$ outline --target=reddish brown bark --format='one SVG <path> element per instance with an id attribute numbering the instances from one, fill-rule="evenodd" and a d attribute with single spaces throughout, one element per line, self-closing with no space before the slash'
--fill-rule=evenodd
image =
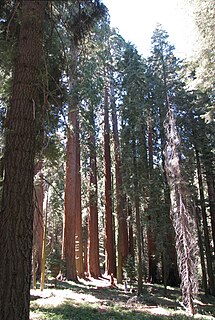
<path id="1" fill-rule="evenodd" d="M 38 97 L 38 78 L 42 53 L 43 20 L 45 11 L 46 1 L 23 1 L 20 19 L 20 30 L 16 55 L 15 70 L 13 79 L 12 94 L 7 120 L 6 140 L 5 151 L 5 173 L 4 177 L 1 213 L 0 236 L 0 312 L 1 320 L 14 320 L 18 319 L 29 320 L 30 290 L 32 249 L 33 227 L 33 188 L 35 145 L 36 132 L 35 128 L 36 122 L 35 112 L 37 107 Z"/>
<path id="2" fill-rule="evenodd" d="M 67 139 L 67 149 L 66 172 L 65 190 L 64 211 L 63 236 L 62 258 L 65 259 L 66 269 L 66 276 L 68 280 L 76 280 L 77 278 L 76 268 L 75 249 L 75 238 L 76 216 L 76 194 L 77 172 L 77 165 L 76 163 L 77 159 L 76 152 L 77 154 L 76 133 L 76 110 L 69 110 L 68 118 Z"/>
<path id="3" fill-rule="evenodd" d="M 98 227 L 98 216 L 97 197 L 98 199 L 97 190 L 97 176 L 96 153 L 96 149 L 95 136 L 91 133 L 90 142 L 90 161 L 89 194 L 89 205 L 88 228 L 88 271 L 89 275 L 97 279 L 101 274 L 99 262 L 99 250 Z M 93 122 L 94 125 L 94 119 Z"/>
<path id="4" fill-rule="evenodd" d="M 76 162 L 79 160 L 78 147 L 78 128 L 77 119 L 78 107 L 77 84 L 77 71 L 78 49 L 77 45 L 75 43 L 71 42 L 70 72 L 70 89 L 71 95 L 69 100 L 68 113 L 67 140 L 66 150 L 67 154 L 66 167 L 65 190 L 64 211 L 63 236 L 62 255 L 65 260 L 66 268 L 66 275 L 67 279 L 72 280 L 76 280 L 77 278 L 76 266 L 75 243 L 76 223 L 77 209 L 79 209 L 80 203 L 79 204 L 80 198 L 77 198 L 77 193 L 78 175 L 79 163 Z"/>
<path id="5" fill-rule="evenodd" d="M 76 261 L 77 273 L 79 277 L 83 277 L 84 272 L 83 267 L 83 249 L 82 228 L 82 222 L 81 201 L 81 183 L 80 162 L 80 150 L 79 129 L 79 124 L 77 120 L 77 130 L 76 134 L 77 138 L 77 155 L 76 153 L 77 158 L 76 162 L 77 168 L 77 176 L 76 197 Z"/>
<path id="6" fill-rule="evenodd" d="M 110 144 L 109 124 L 108 101 L 108 95 L 107 88 L 105 88 L 104 107 L 104 162 L 105 170 L 104 168 L 105 176 L 105 240 L 106 262 L 106 271 L 108 275 L 114 274 L 116 277 L 116 264 L 115 257 L 114 240 L 113 227 L 112 204 L 112 198 L 111 192 L 112 194 L 111 181 L 111 167 Z"/>

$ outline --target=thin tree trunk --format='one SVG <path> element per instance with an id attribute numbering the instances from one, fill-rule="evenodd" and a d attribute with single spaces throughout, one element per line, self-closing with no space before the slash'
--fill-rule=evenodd
<path id="1" fill-rule="evenodd" d="M 44 227 L 43 234 L 42 251 L 41 269 L 40 290 L 42 291 L 44 290 L 45 278 L 45 271 L 46 255 L 47 229 L 48 214 L 49 196 L 49 189 L 48 187 L 45 194 L 44 203 Z"/>
<path id="2" fill-rule="evenodd" d="M 121 223 L 121 242 L 122 260 L 122 266 L 124 266 L 127 260 L 128 254 L 128 232 L 127 217 L 126 200 L 126 196 L 125 194 L 122 200 L 122 206 Z"/>
<path id="3" fill-rule="evenodd" d="M 134 259 L 134 239 L 133 230 L 133 226 L 132 209 L 131 204 L 128 200 L 128 210 L 129 226 L 129 233 L 128 237 L 129 239 L 128 252 Z"/>
<path id="4" fill-rule="evenodd" d="M 79 129 L 79 123 L 77 118 L 77 133 L 76 131 L 77 139 L 76 141 L 77 145 L 77 155 L 76 153 L 77 158 L 76 162 L 77 168 L 77 176 L 76 197 L 76 245 L 77 249 L 76 252 L 77 258 L 76 262 L 77 272 L 79 277 L 83 277 L 84 272 L 83 267 L 83 249 L 82 222 L 81 201 L 81 183 L 80 162 L 80 150 Z"/>
<path id="5" fill-rule="evenodd" d="M 201 222 L 199 209 L 200 208 L 196 207 L 196 223 L 198 235 L 198 239 L 199 245 L 200 256 L 202 272 L 202 283 L 204 288 L 205 294 L 208 294 L 207 278 L 207 274 L 206 270 L 204 254 L 204 248 L 202 238 L 201 225 L 200 227 Z"/>
<path id="6" fill-rule="evenodd" d="M 138 258 L 138 295 L 141 295 L 142 291 L 142 280 L 143 276 L 142 265 L 142 255 L 141 238 L 141 225 L 140 218 L 139 201 L 139 196 L 136 195 L 135 198 L 135 204 L 136 218 L 137 236 L 137 244 L 138 254 L 137 252 Z"/>
<path id="7" fill-rule="evenodd" d="M 36 180 L 35 185 L 34 200 L 35 206 L 34 213 L 33 234 L 34 252 L 35 256 L 36 270 L 36 274 L 37 278 L 40 278 L 41 272 L 42 254 L 43 232 L 43 199 L 44 195 L 43 180 L 43 176 L 42 172 L 43 166 L 43 161 L 39 160 L 37 164 L 35 170 L 37 175 L 39 172 L 39 178 Z"/>
<path id="8" fill-rule="evenodd" d="M 208 285 L 209 292 L 211 295 L 215 295 L 215 283 L 213 270 L 211 253 L 210 242 L 208 226 L 207 217 L 206 211 L 204 194 L 203 189 L 203 183 L 202 179 L 201 166 L 200 162 L 199 153 L 196 147 L 195 148 L 196 157 L 197 165 L 197 170 L 199 187 L 200 199 L 200 203 L 202 216 L 204 235 L 206 253 L 207 269 L 208 277 L 208 281 L 209 287 Z"/>
<path id="9" fill-rule="evenodd" d="M 107 88 L 105 88 L 104 105 L 104 149 L 105 181 L 105 240 L 106 262 L 106 271 L 108 275 L 112 274 L 116 277 L 116 266 L 115 253 L 114 242 L 113 225 L 112 206 L 112 202 L 111 175 L 111 167 L 110 144 L 109 124 L 108 101 L 108 93 Z"/>
<path id="10" fill-rule="evenodd" d="M 142 292 L 142 280 L 143 276 L 142 263 L 142 255 L 141 236 L 141 229 L 140 210 L 140 204 L 138 182 L 137 162 L 136 157 L 136 145 L 134 139 L 132 145 L 133 157 L 134 179 L 134 185 L 135 195 L 134 200 L 136 219 L 137 239 L 137 246 L 138 266 L 138 294 L 139 296 Z"/>
<path id="11" fill-rule="evenodd" d="M 205 163 L 206 179 L 208 189 L 208 193 L 210 212 L 211 219 L 212 235 L 213 240 L 214 256 L 215 254 L 215 188 L 214 177 L 212 169 L 212 164 L 209 169 L 208 167 Z"/>
<path id="12" fill-rule="evenodd" d="M 39 63 L 41 59 L 42 53 L 43 20 L 45 11 L 46 1 L 23 1 L 20 25 L 20 31 L 16 56 L 15 71 L 13 81 L 12 94 L 6 126 L 7 126 L 5 152 L 5 176 L 3 185 L 3 189 L 1 213 L 0 236 L 0 309 L 1 320 L 29 320 L 30 289 L 33 228 L 33 188 L 35 145 L 35 139 L 36 135 L 35 126 L 36 121 L 35 114 L 35 109 L 37 105 L 38 91 L 38 87 Z"/>
<path id="13" fill-rule="evenodd" d="M 156 252 L 156 245 L 154 237 L 154 232 L 153 234 L 152 228 L 149 221 L 149 224 L 147 230 L 148 251 L 149 270 L 148 281 L 152 283 L 156 283 L 157 281 L 157 271 Z"/>
<path id="14" fill-rule="evenodd" d="M 114 89 L 112 81 L 111 83 L 111 98 L 112 120 L 113 131 L 114 149 L 115 175 L 116 177 L 116 208 L 118 224 L 118 230 L 117 253 L 118 257 L 117 270 L 117 282 L 122 284 L 122 272 L 123 264 L 126 262 L 128 253 L 128 235 L 126 218 L 126 214 L 124 210 L 122 192 L 122 177 L 121 168 L 122 164 L 121 163 L 120 150 L 118 130 L 118 122 L 117 118 L 116 107 L 114 99 Z"/>

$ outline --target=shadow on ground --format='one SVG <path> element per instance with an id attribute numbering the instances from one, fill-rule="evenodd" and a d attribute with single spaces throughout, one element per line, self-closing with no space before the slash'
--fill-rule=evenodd
<path id="1" fill-rule="evenodd" d="M 43 317 L 38 319 L 67 320 L 110 320 L 154 320 L 152 319 L 161 320 L 169 319 L 173 320 L 192 319 L 182 315 L 166 316 L 150 314 L 145 311 L 135 310 L 121 310 L 120 307 L 117 311 L 111 310 L 106 306 L 90 307 L 83 306 L 79 306 L 66 302 L 60 306 L 53 308 L 49 307 L 39 308 L 39 311 L 42 313 Z"/>
<path id="2" fill-rule="evenodd" d="M 123 288 L 115 287 L 116 288 L 99 287 L 89 281 L 85 282 L 81 282 L 64 282 L 58 283 L 57 288 L 53 288 L 53 283 L 49 281 L 48 288 L 51 288 L 49 299 L 52 295 L 56 300 L 59 296 L 59 303 L 53 306 L 50 301 L 46 302 L 47 297 L 41 297 L 35 293 L 32 297 L 32 302 L 31 309 L 33 313 L 32 320 L 36 319 L 41 320 L 45 319 L 60 320 L 68 320 L 72 319 L 77 320 L 149 320 L 155 319 L 160 320 L 169 319 L 173 320 L 194 319 L 191 317 L 186 316 L 183 308 L 180 303 L 180 290 L 177 288 L 168 288 L 164 296 L 164 290 L 162 286 L 156 285 L 144 285 L 143 294 L 138 298 L 135 292 L 125 292 Z M 202 298 L 196 301 L 197 312 L 199 316 L 198 319 L 215 319 L 215 298 L 202 296 Z M 40 304 L 40 299 L 43 300 Z"/>

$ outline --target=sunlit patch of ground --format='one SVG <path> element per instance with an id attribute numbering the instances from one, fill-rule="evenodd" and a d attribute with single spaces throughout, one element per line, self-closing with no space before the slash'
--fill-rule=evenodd
<path id="1" fill-rule="evenodd" d="M 38 290 L 32 290 L 31 293 L 34 297 L 35 296 L 39 297 L 36 302 L 38 306 L 51 306 L 56 307 L 63 304 L 63 303 L 69 299 L 79 303 L 84 302 L 91 303 L 95 303 L 99 301 L 100 300 L 90 294 L 77 293 L 69 289 L 65 290 L 63 290 L 57 289 L 59 290 L 51 289 L 45 289 L 45 290 L 41 292 Z"/>
<path id="2" fill-rule="evenodd" d="M 41 292 L 39 289 L 35 290 L 31 290 L 32 301 L 31 305 L 32 309 L 30 320 L 37 320 L 52 319 L 52 315 L 47 315 L 50 310 L 58 310 L 58 316 L 56 313 L 53 319 L 74 319 L 63 316 L 64 308 L 69 312 L 70 308 L 91 308 L 97 311 L 99 315 L 99 319 L 109 319 L 108 314 L 115 311 L 116 319 L 121 319 L 120 316 L 123 312 L 137 312 L 136 319 L 178 319 L 192 319 L 187 317 L 185 311 L 177 301 L 180 294 L 179 289 L 170 288 L 166 296 L 163 295 L 163 287 L 144 284 L 144 291 L 142 297 L 137 297 L 137 292 L 125 292 L 122 286 L 115 286 L 112 290 L 110 287 L 110 279 L 106 277 L 98 279 L 88 278 L 90 279 L 81 279 L 77 282 L 66 281 L 58 284 L 58 288 L 48 288 Z M 214 299 L 210 304 L 208 300 L 203 303 L 200 299 L 195 301 L 199 311 L 194 317 L 194 319 L 205 320 L 215 320 L 213 313 L 215 304 Z M 48 310 L 44 317 L 45 310 Z M 94 319 L 91 313 L 91 319 Z M 84 320 L 89 318 L 83 317 Z"/>

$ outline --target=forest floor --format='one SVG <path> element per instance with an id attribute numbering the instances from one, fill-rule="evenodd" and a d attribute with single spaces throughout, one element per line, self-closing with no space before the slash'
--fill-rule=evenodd
<path id="1" fill-rule="evenodd" d="M 134 285 L 133 290 L 125 291 L 123 286 L 118 285 L 111 288 L 109 278 L 105 278 L 95 279 L 80 280 L 76 282 L 67 281 L 57 283 L 57 289 L 54 285 L 54 282 L 50 280 L 43 291 L 38 290 L 31 290 L 31 311 L 30 320 L 43 320 L 47 319 L 52 320 L 154 320 L 162 320 L 166 319 L 177 320 L 193 319 L 210 320 L 215 319 L 215 297 L 206 297 L 202 294 L 195 300 L 196 314 L 194 317 L 187 317 L 183 307 L 180 302 L 181 298 L 179 288 L 167 287 L 167 291 L 164 295 L 164 288 L 159 285 L 143 284 L 143 294 L 138 298 Z"/>

